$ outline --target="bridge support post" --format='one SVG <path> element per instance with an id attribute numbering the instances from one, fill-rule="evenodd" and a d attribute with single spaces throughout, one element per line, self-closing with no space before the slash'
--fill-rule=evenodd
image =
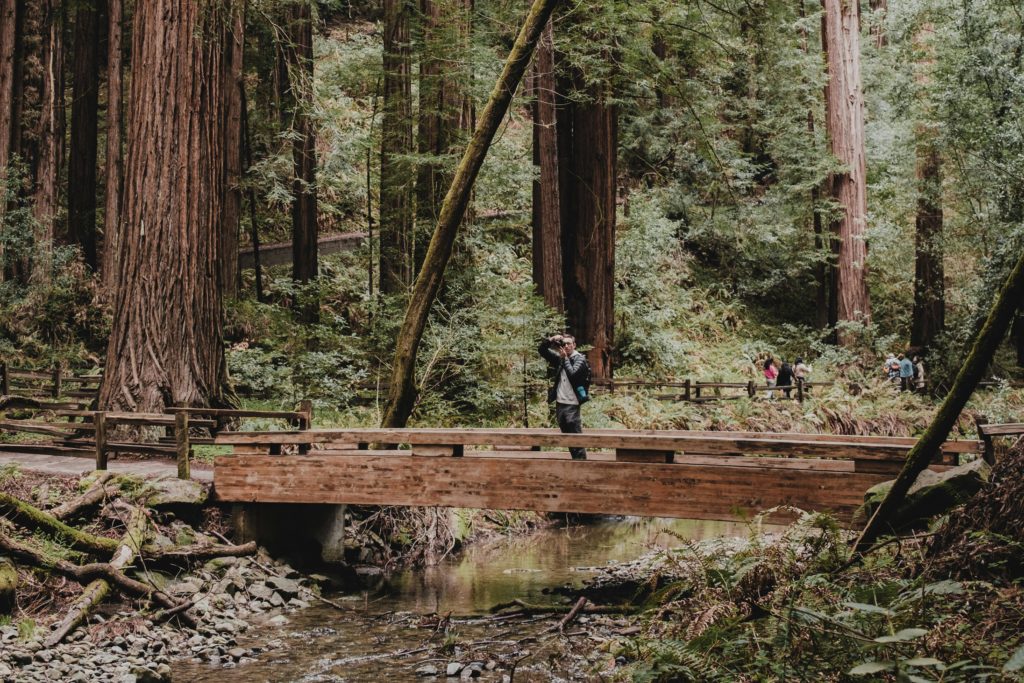
<path id="1" fill-rule="evenodd" d="M 235 531 L 234 540 L 239 543 L 254 541 L 267 548 L 272 555 L 293 555 L 315 562 L 317 553 L 323 562 L 334 564 L 344 563 L 345 505 L 322 504 L 239 503 L 232 506 L 232 518 Z"/>

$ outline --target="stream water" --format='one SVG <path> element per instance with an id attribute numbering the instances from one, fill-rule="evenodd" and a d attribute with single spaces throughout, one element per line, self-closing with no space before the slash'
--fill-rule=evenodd
<path id="1" fill-rule="evenodd" d="M 349 614 L 321 604 L 288 616 L 290 622 L 284 626 L 256 625 L 238 643 L 243 646 L 272 645 L 255 660 L 229 669 L 204 663 L 180 662 L 174 668 L 174 680 L 219 683 L 236 681 L 353 682 L 392 680 L 443 680 L 449 662 L 489 664 L 477 680 L 497 682 L 514 671 L 514 681 L 592 680 L 600 670 L 614 668 L 614 659 L 600 648 L 601 638 L 581 636 L 565 638 L 547 632 L 558 618 L 493 619 L 487 611 L 496 604 L 516 600 L 548 604 L 556 598 L 546 593 L 557 586 L 580 585 L 595 574 L 595 567 L 632 560 L 654 548 L 680 545 L 680 539 L 699 539 L 717 536 L 745 536 L 749 531 L 744 525 L 704 521 L 629 518 L 603 520 L 582 526 L 549 529 L 521 538 L 474 546 L 436 566 L 403 572 L 375 581 L 375 585 L 355 593 L 330 596 L 353 608 Z M 611 617 L 587 616 L 580 621 L 594 623 L 614 636 L 616 625 Z M 436 667 L 439 679 L 421 678 L 423 668 Z"/>

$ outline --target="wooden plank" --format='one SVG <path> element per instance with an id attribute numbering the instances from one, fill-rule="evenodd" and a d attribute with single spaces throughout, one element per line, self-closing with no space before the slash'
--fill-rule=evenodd
<path id="1" fill-rule="evenodd" d="M 0 451 L 7 452 L 52 455 L 70 456 L 90 458 L 94 458 L 94 452 L 91 448 L 73 447 L 51 443 L 0 443 Z"/>
<path id="2" fill-rule="evenodd" d="M 214 417 L 255 417 L 273 419 L 299 420 L 305 414 L 298 411 L 268 411 L 233 409 L 221 409 L 203 408 L 169 407 L 164 410 L 167 415 L 179 412 L 183 412 L 193 415 L 204 415 Z"/>
<path id="3" fill-rule="evenodd" d="M 439 457 L 463 457 L 463 445 L 422 445 L 416 444 L 411 449 L 412 455 L 416 456 Z"/>
<path id="4" fill-rule="evenodd" d="M 624 448 L 620 448 L 615 450 L 615 460 L 621 462 L 626 462 L 669 463 L 673 462 L 674 451 L 665 451 L 643 450 Z"/>
<path id="5" fill-rule="evenodd" d="M 60 425 L 41 422 L 37 422 L 17 420 L 7 420 L 5 421 L 0 421 L 0 430 L 6 430 L 16 432 L 33 433 L 51 436 L 60 437 L 72 436 L 77 430 L 78 425 Z M 92 424 L 88 428 L 93 429 Z"/>
<path id="6" fill-rule="evenodd" d="M 809 510 L 830 510 L 847 520 L 860 503 L 865 489 L 885 479 L 885 475 L 791 469 L 679 464 L 662 464 L 506 458 L 400 458 L 381 456 L 330 457 L 310 455 L 301 457 L 241 456 L 215 458 L 214 475 L 216 497 L 224 502 L 252 502 L 435 506 L 637 515 L 709 519 L 733 519 L 779 505 L 790 505 Z"/>
<path id="7" fill-rule="evenodd" d="M 1012 436 L 1024 434 L 1024 423 L 1006 423 L 1002 424 L 991 424 L 979 425 L 978 429 L 986 436 Z"/>
<path id="8" fill-rule="evenodd" d="M 356 249 L 366 237 L 366 232 L 349 232 L 321 237 L 318 241 L 318 250 L 321 255 Z M 292 242 L 284 242 L 261 245 L 259 250 L 260 254 L 261 268 L 291 263 L 293 252 Z M 254 269 L 254 257 L 252 247 L 239 249 L 239 269 Z"/>

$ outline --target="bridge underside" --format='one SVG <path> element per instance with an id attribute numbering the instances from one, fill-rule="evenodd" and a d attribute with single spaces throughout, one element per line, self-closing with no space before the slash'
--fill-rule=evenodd
<path id="1" fill-rule="evenodd" d="M 840 520 L 849 521 L 869 487 L 893 475 L 853 471 L 853 463 L 814 459 L 742 458 L 723 459 L 701 458 L 689 462 L 641 463 L 596 460 L 576 461 L 544 457 L 504 457 L 496 454 L 483 457 L 430 457 L 403 455 L 307 455 L 299 456 L 239 455 L 215 459 L 215 493 L 224 502 L 299 503 L 462 507 L 728 520 L 749 518 L 774 506 L 791 506 L 805 510 L 833 512 Z"/>

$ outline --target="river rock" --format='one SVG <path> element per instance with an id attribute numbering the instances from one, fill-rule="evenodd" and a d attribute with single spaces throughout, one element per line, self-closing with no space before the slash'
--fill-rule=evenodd
<path id="1" fill-rule="evenodd" d="M 283 615 L 276 615 L 267 621 L 269 625 L 278 627 L 286 625 L 291 622 L 288 618 Z"/>
<path id="2" fill-rule="evenodd" d="M 284 599 L 280 593 L 274 592 L 271 597 L 270 604 L 275 607 L 282 607 L 286 604 Z"/>
<path id="3" fill-rule="evenodd" d="M 266 580 L 266 584 L 287 597 L 292 597 L 298 594 L 300 590 L 299 584 L 296 580 L 280 577 L 272 577 Z"/>
<path id="4" fill-rule="evenodd" d="M 243 648 L 237 647 L 227 651 L 227 655 L 231 657 L 236 661 L 241 659 L 247 655 L 248 651 Z"/>
<path id="5" fill-rule="evenodd" d="M 182 581 L 176 583 L 169 587 L 168 591 L 173 594 L 178 595 L 193 595 L 199 592 L 201 588 L 195 581 Z"/>
<path id="6" fill-rule="evenodd" d="M 254 583 L 247 589 L 250 597 L 262 600 L 266 600 L 269 601 L 273 593 L 273 590 L 263 583 Z"/>
<path id="7" fill-rule="evenodd" d="M 944 513 L 952 508 L 965 502 L 982 488 L 989 478 L 992 468 L 983 460 L 977 460 L 939 473 L 925 469 L 917 478 L 909 490 L 905 499 L 893 516 L 894 526 L 897 530 L 919 527 L 930 519 Z M 874 485 L 865 494 L 864 503 L 856 515 L 869 520 L 892 486 L 893 480 Z"/>
<path id="8" fill-rule="evenodd" d="M 437 676 L 439 673 L 438 667 L 429 664 L 420 667 L 415 670 L 416 675 L 422 677 L 428 677 Z"/>
<path id="9" fill-rule="evenodd" d="M 451 662 L 447 665 L 446 672 L 447 677 L 453 677 L 458 675 L 463 668 L 463 664 L 458 662 Z"/>

